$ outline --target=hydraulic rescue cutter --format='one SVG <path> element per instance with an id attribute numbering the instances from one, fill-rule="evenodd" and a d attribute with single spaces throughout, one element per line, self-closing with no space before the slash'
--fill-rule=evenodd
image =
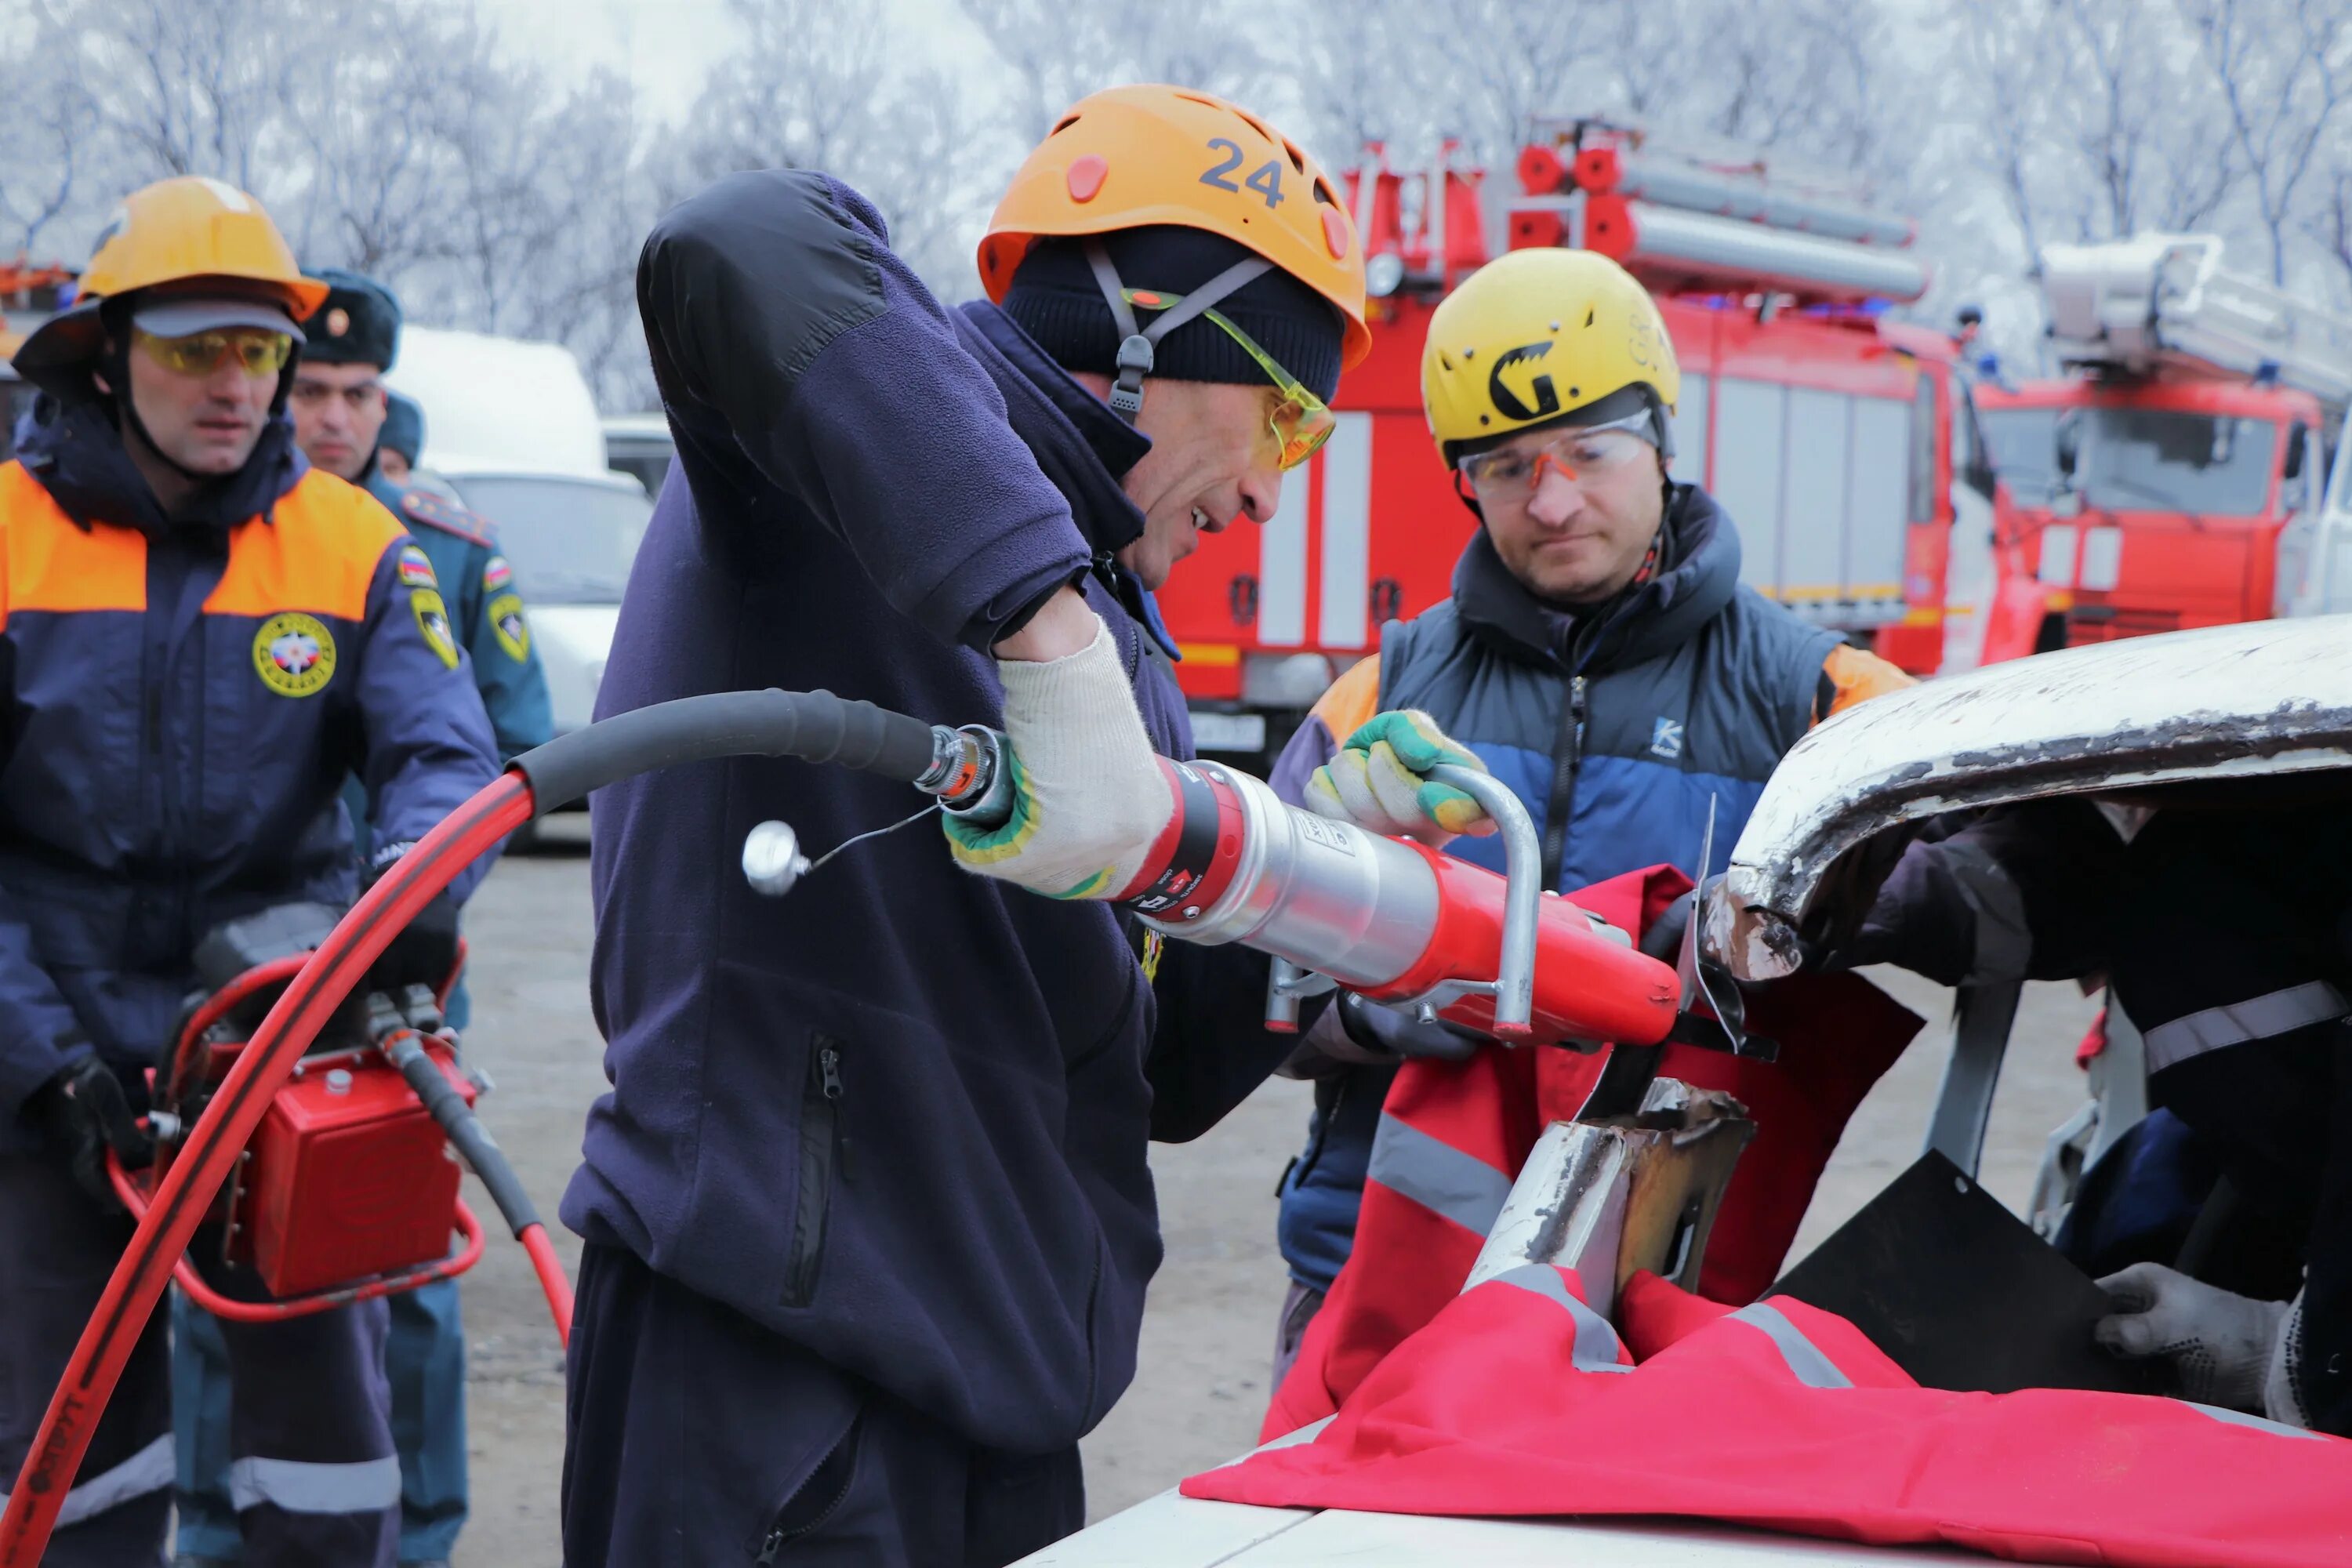
<path id="1" fill-rule="evenodd" d="M 155 1169 L 115 1179 L 138 1228 L 69 1363 L 0 1521 L 0 1568 L 36 1563 L 108 1397 L 167 1283 L 176 1277 L 202 1306 L 247 1321 L 299 1315 L 460 1273 L 480 1255 L 483 1232 L 460 1201 L 443 1139 L 482 1177 L 539 1268 L 562 1332 L 568 1332 L 570 1292 L 528 1198 L 470 1111 L 476 1086 L 458 1068 L 431 987 L 345 1002 L 394 938 L 467 867 L 513 830 L 609 783 L 677 763 L 740 755 L 787 756 L 856 768 L 906 783 L 980 826 L 1002 823 L 1013 806 L 1005 739 L 984 727 L 948 728 L 828 693 L 768 690 L 685 699 L 612 717 L 525 754 L 397 861 L 331 930 L 286 931 L 299 915 L 229 936 L 215 961 L 229 974 L 189 1017 L 156 1075 Z M 1717 1202 L 1751 1129 L 1736 1101 L 1655 1078 L 1660 1047 L 1670 1040 L 1768 1057 L 1771 1047 L 1742 1034 L 1737 989 L 1696 958 L 1695 921 L 1686 921 L 1678 969 L 1540 886 L 1538 838 L 1516 797 L 1484 773 L 1445 768 L 1434 775 L 1475 796 L 1502 827 L 1506 875 L 1286 805 L 1261 781 L 1215 763 L 1163 762 L 1179 809 L 1120 902 L 1166 937 L 1205 944 L 1239 942 L 1272 955 L 1267 1025 L 1296 1029 L 1302 999 L 1338 988 L 1521 1044 L 1615 1048 L 1583 1116 L 1548 1131 L 1510 1203 L 1529 1223 L 1501 1226 L 1490 1249 L 1580 1266 L 1612 1284 L 1641 1267 L 1694 1284 Z M 259 1271 L 274 1300 L 237 1303 L 209 1290 L 184 1255 L 208 1219 L 220 1222 L 226 1255 Z M 762 823 L 745 842 L 744 871 L 757 890 L 781 896 L 813 868 L 784 824 Z"/>

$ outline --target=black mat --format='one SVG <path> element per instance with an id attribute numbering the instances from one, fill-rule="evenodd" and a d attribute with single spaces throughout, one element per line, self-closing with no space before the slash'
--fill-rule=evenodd
<path id="1" fill-rule="evenodd" d="M 2113 1309 L 2091 1279 L 1942 1155 L 1929 1152 L 1782 1279 L 1772 1289 L 1848 1319 L 1920 1384 L 1951 1390 L 2003 1393 L 2029 1387 L 2063 1387 L 2137 1393 L 2154 1392 L 2149 1366 L 2114 1359 L 2092 1341 L 2092 1326 Z"/>

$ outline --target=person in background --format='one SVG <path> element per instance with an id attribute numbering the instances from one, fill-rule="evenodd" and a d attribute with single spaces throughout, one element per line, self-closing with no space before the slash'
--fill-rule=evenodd
<path id="1" fill-rule="evenodd" d="M 411 474 L 419 459 L 425 438 L 425 423 L 422 406 L 405 395 L 387 389 L 385 416 L 378 437 L 377 471 L 389 484 L 404 489 L 409 485 Z"/>
<path id="2" fill-rule="evenodd" d="M 1564 894 L 1653 863 L 1695 868 L 1712 809 L 1718 848 L 1734 841 L 1775 764 L 1811 725 L 1862 699 L 1913 683 L 1893 666 L 1776 605 L 1739 582 L 1740 543 L 1734 521 L 1704 490 L 1672 479 L 1673 413 L 1682 388 L 1672 340 L 1649 293 L 1617 263 L 1590 251 L 1540 248 L 1512 251 L 1473 274 L 1433 315 L 1422 365 L 1426 416 L 1462 500 L 1482 524 L 1456 563 L 1451 597 L 1412 621 L 1386 626 L 1381 650 L 1337 680 L 1278 758 L 1270 783 L 1288 800 L 1382 833 L 1406 833 L 1499 870 L 1500 841 L 1468 795 L 1419 777 L 1437 762 L 1486 767 L 1519 795 L 1542 838 L 1544 885 Z M 1327 1010 L 1286 1070 L 1317 1086 L 1307 1144 L 1283 1177 L 1277 1236 L 1292 1280 L 1276 1325 L 1276 1385 L 1351 1250 L 1368 1170 L 1409 1154 L 1377 1143 L 1387 1086 L 1408 1056 L 1464 1057 L 1480 1037 L 1353 998 Z"/>
<path id="3" fill-rule="evenodd" d="M 394 481 L 381 466 L 393 400 L 382 378 L 396 362 L 402 311 L 388 289 L 363 275 L 322 268 L 315 274 L 330 287 L 325 301 L 307 321 L 305 354 L 295 371 L 289 402 L 297 443 L 314 466 L 371 493 L 406 526 L 410 537 L 398 563 L 403 583 L 434 596 L 467 659 L 448 651 L 453 668 L 462 662 L 488 715 L 501 763 L 551 738 L 551 720 L 544 680 L 511 574 L 485 523 L 440 498 Z M 436 1565 L 447 1560 L 468 1513 L 464 1341 L 457 1281 L 449 1279 L 391 1297 L 386 1357 L 402 1479 L 400 1562 Z M 228 1387 L 217 1320 L 174 1296 L 174 1419 L 178 1441 L 180 1552 L 194 1565 L 239 1561 L 228 1466 Z M 354 778 L 344 790 L 362 855 L 372 837 L 363 791 Z M 470 1003 L 462 975 L 448 997 L 447 1018 L 460 1031 L 470 1022 Z M 421 447 L 420 410 L 410 444 Z"/>
<path id="4" fill-rule="evenodd" d="M 342 904 L 497 774 L 490 730 L 430 587 L 410 570 L 408 536 L 379 501 L 304 462 L 283 411 L 299 368 L 300 320 L 325 298 L 252 196 L 215 180 L 184 176 L 135 191 L 115 212 L 82 279 L 82 301 L 32 333 L 13 362 L 43 392 L 17 458 L 0 470 L 0 1476 L 18 1474 L 53 1387 L 133 1231 L 106 1174 L 109 1152 L 135 1169 L 152 1152 L 139 1121 L 152 1068 L 200 981 L 197 944 L 218 925 L 295 900 Z M 368 1300 L 277 1323 L 217 1325 L 229 1372 L 223 1469 L 232 1542 L 256 1568 L 394 1563 L 401 1489 L 383 1368 L 384 1307 Z M 152 1318 L 95 1432 L 44 1561 L 55 1568 L 155 1563 L 163 1550 L 174 1470 L 165 1318 Z M 392 945 L 369 984 L 394 989 L 455 963 L 455 907 L 488 868 L 478 865 Z M 201 1231 L 189 1255 L 213 1289 L 242 1300 L 265 1299 L 254 1270 L 223 1259 L 223 1238 Z M 359 862 L 338 791 L 356 774 L 382 840 Z"/>

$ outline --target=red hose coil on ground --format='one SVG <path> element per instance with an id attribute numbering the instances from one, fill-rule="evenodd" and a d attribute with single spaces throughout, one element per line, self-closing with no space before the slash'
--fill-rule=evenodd
<path id="1" fill-rule="evenodd" d="M 232 1163 L 253 1135 L 302 1051 L 396 934 L 462 871 L 535 814 L 531 788 L 521 773 L 509 773 L 485 787 L 440 823 L 368 890 L 299 970 L 240 1055 L 154 1194 L 66 1368 L 0 1517 L 0 1568 L 31 1568 L 43 1552 L 101 1414 L 142 1332 Z M 537 1246 L 524 1240 L 545 1284 L 553 1252 L 541 1230 Z M 559 1325 L 568 1333 L 569 1287 L 559 1308 Z"/>

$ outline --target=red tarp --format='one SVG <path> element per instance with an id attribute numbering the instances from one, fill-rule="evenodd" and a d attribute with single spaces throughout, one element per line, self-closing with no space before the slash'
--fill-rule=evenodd
<path id="1" fill-rule="evenodd" d="M 1750 1030 L 1781 1042 L 1781 1059 L 1771 1064 L 1682 1046 L 1667 1046 L 1663 1074 L 1732 1094 L 1748 1108 L 1759 1133 L 1742 1156 L 1712 1233 L 1699 1286 L 1707 1297 L 1745 1303 L 1771 1284 L 1852 1111 L 1917 1031 L 1921 1021 L 1856 975 L 1798 976 L 1759 990 L 1748 998 Z M 1475 1197 L 1450 1216 L 1381 1181 L 1387 1153 L 1377 1144 L 1351 1257 L 1304 1339 L 1297 1363 L 1276 1394 L 1260 1435 L 1266 1441 L 1331 1414 L 1389 1351 L 1445 1307 L 1467 1278 L 1493 1217 Z M 1424 1150 L 1432 1142 L 1467 1159 L 1433 1185 L 1454 1193 L 1506 1191 L 1546 1124 L 1575 1116 L 1598 1078 L 1606 1057 L 1556 1049 L 1486 1048 L 1462 1063 L 1409 1060 L 1399 1072 L 1384 1104 L 1383 1121 L 1401 1121 Z M 1691 883 L 1677 871 L 1660 866 L 1581 889 L 1572 901 L 1626 931 L 1644 931 Z"/>
<path id="2" fill-rule="evenodd" d="M 1182 1483 L 1184 1495 L 1238 1502 L 1439 1515 L 1677 1515 L 1877 1544 L 1948 1543 L 2017 1560 L 2137 1568 L 2339 1568 L 2352 1562 L 2352 1443 L 2166 1398 L 2060 1390 L 1964 1394 L 1920 1388 L 1846 1321 L 1780 1296 L 1736 1312 L 1641 1275 L 1619 1303 L 1626 1339 L 1647 1352 L 1636 1367 L 1606 1324 L 1580 1302 L 1573 1272 L 1531 1264 L 1459 1297 L 1379 1364 L 1317 1441 L 1265 1452 Z"/>

